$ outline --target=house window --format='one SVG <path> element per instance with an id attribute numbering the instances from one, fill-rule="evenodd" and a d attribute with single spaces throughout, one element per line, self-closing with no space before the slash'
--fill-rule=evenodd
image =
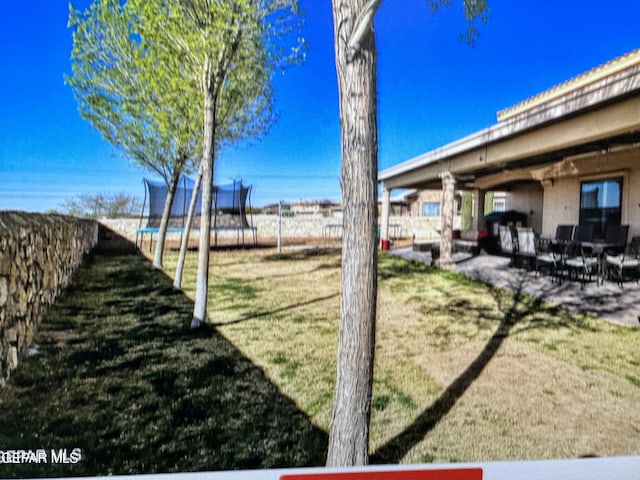
<path id="1" fill-rule="evenodd" d="M 494 200 L 493 205 L 493 211 L 496 212 L 504 212 L 506 209 L 506 203 L 504 199 L 499 199 L 501 200 Z"/>
<path id="2" fill-rule="evenodd" d="M 621 225 L 622 185 L 623 179 L 621 178 L 587 181 L 581 183 L 580 207 L 579 222 L 582 225 L 594 224 L 594 236 L 600 238 L 604 237 L 606 225 Z"/>
<path id="3" fill-rule="evenodd" d="M 440 202 L 424 202 L 422 206 L 422 213 L 423 217 L 440 217 Z"/>

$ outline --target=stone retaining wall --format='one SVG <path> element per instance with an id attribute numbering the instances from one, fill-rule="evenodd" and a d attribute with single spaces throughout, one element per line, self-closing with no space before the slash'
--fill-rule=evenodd
<path id="1" fill-rule="evenodd" d="M 86 254 L 96 245 L 98 238 L 98 224 L 94 221 L 59 215 L 50 215 L 20 212 L 0 211 L 0 384 L 4 381 L 17 366 L 19 356 L 27 352 L 44 312 L 66 285 Z"/>
<path id="2" fill-rule="evenodd" d="M 325 217 L 318 214 L 307 214 L 309 215 L 283 216 L 281 220 L 281 233 L 283 239 L 297 239 L 316 238 L 320 239 L 325 235 L 329 233 L 328 225 L 340 225 L 343 219 L 339 218 Z M 273 215 L 260 214 L 253 216 L 253 223 L 257 228 L 258 238 L 276 238 L 278 230 L 278 215 Z"/>
<path id="3" fill-rule="evenodd" d="M 324 217 L 320 215 L 301 215 L 282 218 L 282 238 L 320 238 L 335 233 L 342 223 L 342 218 Z M 389 221 L 390 227 L 389 234 L 392 239 L 417 237 L 434 238 L 439 238 L 440 217 L 425 217 L 391 216 Z M 258 238 L 272 238 L 277 237 L 278 215 L 253 215 L 254 224 L 258 229 Z"/>
<path id="4" fill-rule="evenodd" d="M 306 238 L 322 238 L 325 225 L 332 224 L 341 223 L 341 219 L 327 218 L 320 215 L 302 215 L 304 216 L 286 217 L 282 217 L 282 234 L 283 238 L 297 239 Z M 278 219 L 277 215 L 268 215 L 261 214 L 252 216 L 252 223 L 257 229 L 258 239 L 274 239 L 277 235 L 277 231 Z M 139 223 L 139 219 L 101 219 L 100 222 L 104 225 L 128 239 L 132 241 L 136 241 L 136 233 Z M 222 238 L 228 237 L 235 239 L 236 235 L 234 231 L 225 232 L 221 231 L 218 235 Z M 176 240 L 180 238 L 180 233 L 168 233 L 167 239 Z M 146 226 L 146 222 L 143 218 L 142 225 Z"/>
<path id="5" fill-rule="evenodd" d="M 325 217 L 321 215 L 300 215 L 291 217 L 282 217 L 282 238 L 286 240 L 309 239 L 317 238 L 320 242 L 326 236 L 335 237 L 339 232 L 342 219 L 338 218 Z M 440 218 L 393 216 L 390 219 L 390 236 L 395 239 L 402 238 L 439 239 Z M 277 237 L 278 221 L 277 215 L 256 214 L 252 218 L 253 224 L 257 229 L 258 240 L 273 239 Z M 139 223 L 139 219 L 103 219 L 99 221 L 109 228 L 122 235 L 133 242 L 136 240 L 136 230 Z M 167 239 L 176 240 L 180 238 L 178 233 L 169 233 Z M 227 236 L 235 238 L 235 232 L 220 233 L 221 237 Z M 457 224 L 459 226 L 459 216 Z"/>

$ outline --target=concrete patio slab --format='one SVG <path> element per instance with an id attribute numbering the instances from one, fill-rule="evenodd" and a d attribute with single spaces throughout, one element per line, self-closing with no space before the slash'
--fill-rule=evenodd
<path id="1" fill-rule="evenodd" d="M 564 307 L 575 312 L 592 314 L 610 322 L 631 327 L 640 327 L 640 285 L 633 281 L 627 281 L 622 288 L 614 282 L 606 281 L 599 286 L 596 281 L 588 282 L 582 290 L 580 282 L 566 280 L 561 283 L 553 282 L 550 276 L 537 274 L 524 268 L 509 267 L 509 258 L 484 254 L 473 256 L 466 254 L 455 254 L 453 259 L 455 263 L 454 270 L 489 284 L 531 295 L 553 304 Z M 431 252 L 415 252 L 410 247 L 393 249 L 389 253 L 405 258 L 431 264 Z"/>

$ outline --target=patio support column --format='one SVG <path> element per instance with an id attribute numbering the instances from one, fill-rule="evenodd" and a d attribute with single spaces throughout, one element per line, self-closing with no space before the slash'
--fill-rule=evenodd
<path id="1" fill-rule="evenodd" d="M 455 204 L 454 199 L 454 191 L 456 182 L 454 176 L 449 172 L 445 172 L 440 175 L 443 190 L 441 216 L 442 226 L 441 230 L 440 251 L 440 257 L 437 263 L 440 268 L 449 269 L 453 267 L 452 252 L 452 243 L 453 225 Z"/>
<path id="2" fill-rule="evenodd" d="M 486 191 L 479 189 L 473 189 L 473 200 L 474 204 L 473 208 L 472 227 L 473 230 L 478 231 L 483 230 L 485 227 L 484 223 L 485 209 L 485 197 Z"/>
<path id="3" fill-rule="evenodd" d="M 389 240 L 389 228 L 390 206 L 390 190 L 383 186 L 382 191 L 382 209 L 381 214 L 380 237 L 381 240 Z"/>

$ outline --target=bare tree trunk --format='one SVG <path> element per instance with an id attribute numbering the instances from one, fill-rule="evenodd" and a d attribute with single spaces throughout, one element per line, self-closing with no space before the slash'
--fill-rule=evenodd
<path id="1" fill-rule="evenodd" d="M 174 288 L 179 289 L 181 288 L 182 278 L 188 245 L 196 207 L 199 192 L 200 192 L 202 176 L 202 169 L 200 166 L 191 197 L 185 228 L 181 241 L 180 250 L 174 278 Z"/>
<path id="2" fill-rule="evenodd" d="M 201 162 L 202 188 L 202 204 L 199 240 L 195 299 L 194 312 L 190 328 L 197 328 L 206 320 L 207 312 L 209 269 L 210 236 L 211 232 L 211 213 L 213 192 L 212 183 L 213 183 L 215 118 L 216 110 L 216 98 L 209 87 L 205 90 L 204 129 L 204 136 L 203 157 Z"/>
<path id="3" fill-rule="evenodd" d="M 347 44 L 357 16 L 363 8 L 367 0 L 333 0 L 336 60 L 340 100 L 342 148 L 342 200 L 344 210 L 342 248 L 342 297 L 337 359 L 336 383 L 327 462 L 327 466 L 367 465 L 375 341 L 377 285 L 377 132 L 376 57 L 374 36 L 371 32 L 365 36 L 361 48 L 350 61 L 351 52 Z"/>
<path id="4" fill-rule="evenodd" d="M 167 190 L 167 194 L 163 208 L 163 212 L 159 228 L 157 241 L 154 254 L 153 266 L 156 268 L 162 268 L 164 247 L 171 211 L 180 176 L 180 168 L 175 168 Z"/>

